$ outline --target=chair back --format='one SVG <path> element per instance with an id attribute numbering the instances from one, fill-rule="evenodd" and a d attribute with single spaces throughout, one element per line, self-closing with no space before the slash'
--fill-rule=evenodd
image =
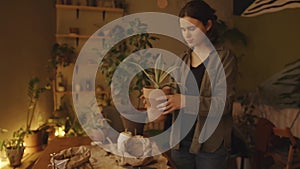
<path id="1" fill-rule="evenodd" d="M 288 128 L 278 128 L 274 127 L 273 129 L 274 135 L 282 138 L 288 138 L 293 146 L 297 146 L 297 144 L 296 140 L 291 131 L 290 128 L 286 127 Z"/>
<path id="2" fill-rule="evenodd" d="M 263 118 L 259 118 L 256 124 L 254 134 L 254 151 L 253 158 L 252 169 L 262 169 L 265 164 L 264 163 L 264 158 L 270 148 L 271 143 L 273 138 L 274 138 L 273 129 L 275 126 L 272 122 L 267 119 Z"/>
<path id="3" fill-rule="evenodd" d="M 281 138 L 285 138 L 289 139 L 289 147 L 287 155 L 283 153 L 278 153 L 273 155 L 273 158 L 281 162 L 285 165 L 285 169 L 292 169 L 300 167 L 300 151 L 299 144 L 298 146 L 296 140 L 291 131 L 290 128 L 280 128 L 274 127 L 273 130 L 274 135 L 279 137 Z M 294 159 L 295 155 L 295 151 L 296 152 L 298 156 L 297 157 L 298 161 Z"/>

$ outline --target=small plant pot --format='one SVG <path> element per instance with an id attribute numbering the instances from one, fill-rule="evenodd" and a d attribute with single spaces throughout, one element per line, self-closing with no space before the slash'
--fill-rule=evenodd
<path id="1" fill-rule="evenodd" d="M 29 134 L 25 134 L 24 139 L 25 146 L 26 148 L 26 152 L 31 153 L 37 152 L 42 150 L 43 148 L 43 133 L 40 131 L 34 131 L 34 132 Z"/>
<path id="2" fill-rule="evenodd" d="M 171 88 L 156 89 L 152 88 L 143 88 L 143 93 L 145 98 L 147 111 L 148 115 L 148 121 L 151 122 L 156 122 L 163 121 L 167 118 L 166 117 L 165 115 L 162 115 L 162 111 L 157 108 L 158 105 L 166 101 L 167 100 L 161 99 L 163 100 L 157 100 L 157 98 L 166 96 L 167 95 L 171 93 Z"/>
<path id="3" fill-rule="evenodd" d="M 23 156 L 25 147 L 20 147 L 18 148 L 6 148 L 6 153 L 9 160 L 10 166 L 15 167 L 17 167 L 21 165 L 21 161 Z"/>

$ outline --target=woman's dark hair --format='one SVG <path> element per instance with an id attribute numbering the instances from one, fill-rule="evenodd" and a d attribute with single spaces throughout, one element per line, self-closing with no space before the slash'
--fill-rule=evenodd
<path id="1" fill-rule="evenodd" d="M 185 6 L 180 10 L 179 15 L 180 18 L 187 16 L 196 19 L 200 21 L 206 26 L 208 22 L 208 20 L 211 20 L 212 21 L 212 25 L 211 29 L 207 32 L 207 35 L 211 42 L 214 43 L 216 42 L 219 36 L 218 37 L 218 33 L 216 29 L 216 25 L 217 17 L 215 14 L 215 10 L 208 5 L 207 3 L 202 0 L 192 0 L 185 4 Z"/>

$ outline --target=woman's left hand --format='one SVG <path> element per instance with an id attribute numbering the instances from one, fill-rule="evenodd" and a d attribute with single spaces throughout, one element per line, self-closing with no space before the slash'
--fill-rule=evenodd
<path id="1" fill-rule="evenodd" d="M 169 95 L 155 99 L 158 101 L 161 100 L 165 100 L 166 98 L 168 99 L 164 102 L 158 105 L 157 104 L 157 108 L 160 108 L 158 109 L 164 112 L 161 114 L 165 115 L 170 113 L 175 110 L 178 110 L 185 107 L 185 95 L 177 94 L 172 94 L 174 95 Z"/>

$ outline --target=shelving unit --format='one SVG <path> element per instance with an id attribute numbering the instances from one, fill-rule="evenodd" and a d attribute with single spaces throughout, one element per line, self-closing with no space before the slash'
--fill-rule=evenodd
<path id="1" fill-rule="evenodd" d="M 56 4 L 56 8 L 59 9 L 65 9 L 78 10 L 95 11 L 99 11 L 112 12 L 119 13 L 123 14 L 124 10 L 125 9 L 118 8 L 114 8 L 100 7 L 86 6 L 70 5 Z"/>
<path id="2" fill-rule="evenodd" d="M 92 37 L 89 35 L 84 35 L 70 34 L 56 34 L 56 36 L 55 34 L 56 38 L 75 38 L 84 39 L 88 39 Z M 108 37 L 102 36 L 97 36 L 97 37 L 95 36 L 91 38 L 104 39 L 108 39 Z"/>
<path id="3" fill-rule="evenodd" d="M 67 5 L 61 4 L 56 4 L 56 31 L 55 35 L 57 43 L 61 44 L 66 43 L 74 47 L 75 49 L 75 53 L 78 54 L 85 43 L 91 36 L 95 32 L 109 21 L 116 19 L 123 16 L 124 10 L 119 8 L 96 7 L 92 6 Z M 55 79 L 53 82 L 53 89 L 54 111 L 58 110 L 60 106 L 62 97 L 72 97 L 73 92 L 72 79 L 74 67 L 74 64 L 73 64 L 65 68 L 65 67 L 58 68 L 56 71 Z M 109 92 L 105 91 L 96 92 L 86 88 L 86 82 L 79 82 L 80 86 L 80 90 L 75 93 L 79 94 L 83 94 L 93 92 L 98 95 L 109 95 Z M 62 72 L 64 79 L 64 87 L 67 89 L 64 91 L 57 91 L 57 76 L 58 72 Z M 69 32 L 69 28 L 79 28 L 79 34 Z M 93 38 L 98 39 L 106 39 L 109 37 L 101 36 L 93 36 Z M 90 85 L 95 85 L 95 89 L 98 83 L 88 82 L 92 84 Z"/>
<path id="4" fill-rule="evenodd" d="M 73 38 L 86 39 L 90 38 L 90 35 L 84 35 L 70 34 L 56 34 L 56 38 Z"/>

